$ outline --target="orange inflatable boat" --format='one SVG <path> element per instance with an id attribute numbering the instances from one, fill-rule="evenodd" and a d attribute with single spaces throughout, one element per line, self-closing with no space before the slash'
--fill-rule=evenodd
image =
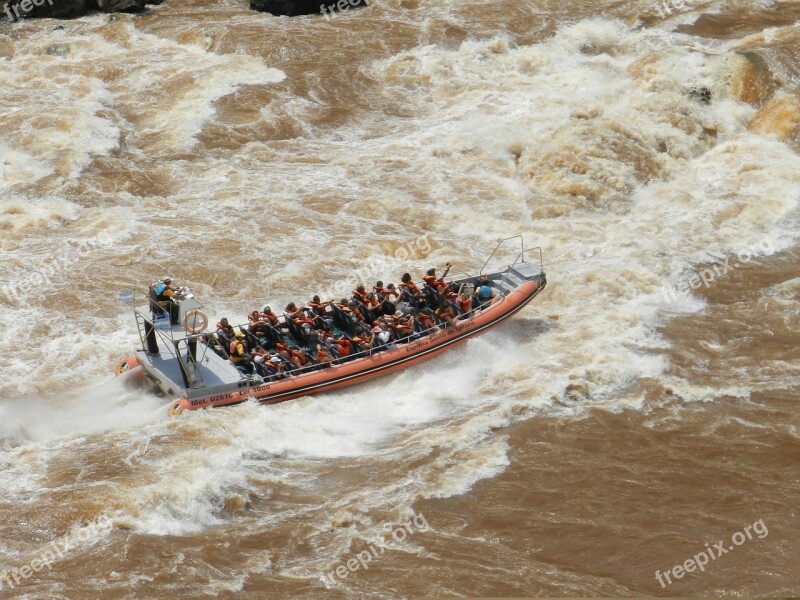
<path id="1" fill-rule="evenodd" d="M 505 271 L 464 277 L 435 286 L 423 285 L 415 296 L 405 295 L 406 302 L 389 295 L 393 315 L 382 309 L 376 313 L 360 303 L 355 308 L 328 303 L 315 311 L 302 307 L 293 315 L 281 315 L 273 326 L 266 318 L 261 325 L 254 314 L 249 324 L 234 328 L 222 326 L 215 331 L 207 331 L 209 321 L 199 302 L 184 287 L 179 300 L 163 311 L 151 292 L 149 307 L 134 310 L 143 348 L 119 363 L 116 375 L 130 373 L 129 380 L 143 383 L 174 401 L 168 413 L 176 417 L 184 411 L 234 405 L 253 398 L 267 405 L 363 382 L 379 376 L 387 375 L 437 355 L 509 319 L 534 299 L 547 284 L 540 257 L 537 265 L 526 262 L 524 243 L 519 235 L 522 246 L 518 257 Z M 405 324 L 404 330 L 392 325 Z"/>

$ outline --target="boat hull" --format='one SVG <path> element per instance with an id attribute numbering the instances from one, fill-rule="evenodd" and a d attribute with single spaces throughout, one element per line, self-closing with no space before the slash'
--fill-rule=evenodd
<path id="1" fill-rule="evenodd" d="M 378 354 L 302 375 L 233 391 L 205 396 L 177 399 L 169 413 L 177 416 L 186 410 L 191 410 L 234 405 L 254 398 L 264 404 L 274 404 L 317 393 L 360 383 L 389 374 L 433 357 L 501 323 L 518 312 L 543 290 L 547 282 L 542 275 L 541 279 L 527 281 L 489 307 L 477 313 L 470 318 L 419 339 Z"/>

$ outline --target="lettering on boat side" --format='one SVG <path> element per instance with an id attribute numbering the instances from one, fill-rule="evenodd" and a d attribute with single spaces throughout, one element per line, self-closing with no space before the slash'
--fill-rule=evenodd
<path id="1" fill-rule="evenodd" d="M 406 348 L 406 352 L 409 353 L 413 352 L 419 349 L 442 340 L 474 325 L 475 321 L 473 320 L 466 323 L 452 327 L 418 342 Z"/>
<path id="2" fill-rule="evenodd" d="M 217 401 L 230 399 L 240 395 L 240 392 L 229 392 L 231 393 L 221 394 L 205 398 L 194 400 L 191 401 L 192 406 L 195 406 L 207 403 L 212 403 Z M 249 391 L 256 394 L 270 389 L 271 384 L 267 384 L 265 385 L 257 386 L 250 389 Z"/>

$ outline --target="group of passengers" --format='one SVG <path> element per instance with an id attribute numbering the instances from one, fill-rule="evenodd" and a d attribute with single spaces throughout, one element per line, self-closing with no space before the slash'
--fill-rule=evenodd
<path id="1" fill-rule="evenodd" d="M 248 323 L 237 332 L 225 317 L 216 325 L 216 336 L 206 335 L 203 341 L 222 356 L 227 357 L 244 374 L 257 374 L 266 379 L 282 379 L 293 371 L 328 367 L 338 360 L 349 360 L 355 356 L 388 349 L 423 336 L 439 328 L 453 325 L 473 310 L 491 303 L 495 293 L 485 275 L 475 284 L 449 284 L 444 280 L 450 267 L 449 262 L 443 276 L 437 277 L 435 269 L 429 269 L 420 288 L 413 282 L 410 273 L 404 273 L 398 286 L 377 281 L 371 292 L 359 283 L 349 299 L 322 301 L 317 294 L 303 307 L 291 301 L 278 316 L 269 305 L 261 311 L 255 310 L 248 315 Z"/>

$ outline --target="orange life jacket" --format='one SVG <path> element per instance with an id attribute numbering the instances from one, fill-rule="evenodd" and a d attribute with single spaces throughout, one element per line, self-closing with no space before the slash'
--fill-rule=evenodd
<path id="1" fill-rule="evenodd" d="M 415 295 L 419 293 L 419 291 L 417 287 L 413 282 L 414 281 L 410 281 L 406 283 L 402 283 L 398 284 L 402 287 L 404 287 L 413 295 Z"/>
<path id="2" fill-rule="evenodd" d="M 301 366 L 305 366 L 307 364 L 308 360 L 303 354 L 298 351 L 294 350 L 290 350 L 290 355 L 292 360 L 296 358 L 297 358 L 300 363 Z"/>
<path id="3" fill-rule="evenodd" d="M 394 326 L 400 336 L 403 337 L 413 332 L 413 326 L 409 323 L 398 323 Z"/>
<path id="4" fill-rule="evenodd" d="M 435 313 L 439 318 L 441 320 L 446 320 L 451 319 L 455 317 L 452 310 L 449 306 L 444 307 L 440 307 Z"/>
<path id="5" fill-rule="evenodd" d="M 417 318 L 422 325 L 425 329 L 429 329 L 435 326 L 434 320 L 426 313 L 420 313 Z"/>
<path id="6" fill-rule="evenodd" d="M 314 313 L 320 316 L 326 316 L 325 304 L 320 303 L 308 302 L 308 307 L 311 308 Z"/>

